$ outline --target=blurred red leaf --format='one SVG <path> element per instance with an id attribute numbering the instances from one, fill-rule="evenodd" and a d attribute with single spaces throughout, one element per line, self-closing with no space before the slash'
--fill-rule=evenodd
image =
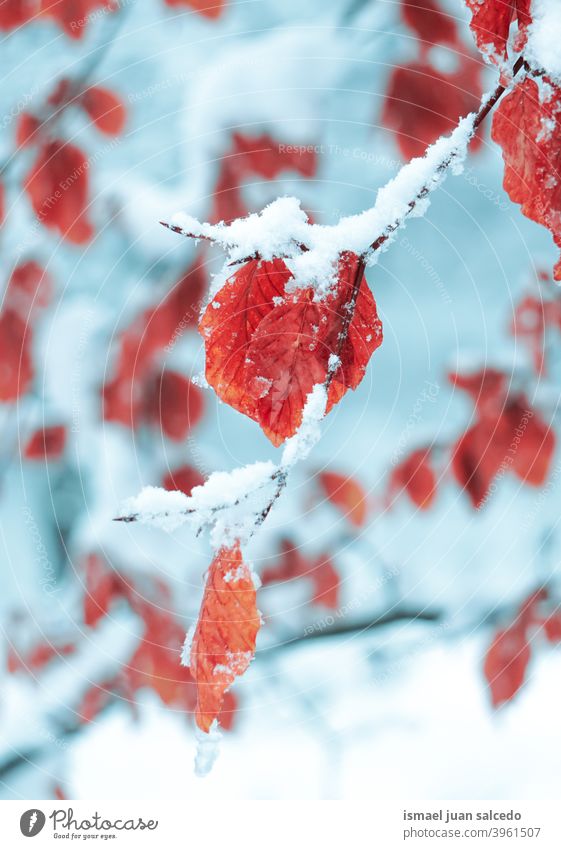
<path id="1" fill-rule="evenodd" d="M 30 260 L 17 266 L 13 271 L 9 280 L 4 304 L 18 311 L 24 319 L 28 319 L 34 308 L 47 306 L 52 296 L 52 281 L 49 274 L 36 261 Z"/>
<path id="2" fill-rule="evenodd" d="M 93 627 L 106 615 L 114 599 L 122 595 L 125 589 L 120 578 L 98 554 L 92 553 L 85 560 L 85 590 L 83 598 L 84 608 L 84 622 L 86 626 Z"/>
<path id="3" fill-rule="evenodd" d="M 14 401 L 28 390 L 33 378 L 33 367 L 30 349 L 31 345 L 31 330 L 23 319 L 13 309 L 7 308 L 0 313 L 0 401 Z"/>
<path id="4" fill-rule="evenodd" d="M 24 449 L 24 455 L 26 459 L 35 460 L 54 460 L 60 458 L 64 452 L 66 441 L 66 428 L 62 425 L 57 425 L 39 429 L 32 434 Z"/>
<path id="5" fill-rule="evenodd" d="M 204 399 L 202 391 L 184 376 L 176 372 L 167 369 L 151 380 L 148 384 L 144 401 L 147 421 L 155 427 L 160 428 L 170 438 L 176 440 L 183 440 L 187 434 L 201 419 L 204 411 Z"/>
<path id="6" fill-rule="evenodd" d="M 283 582 L 303 578 L 311 581 L 313 585 L 313 594 L 310 602 L 336 610 L 339 606 L 340 580 L 339 575 L 329 555 L 321 554 L 316 557 L 305 557 L 297 546 L 287 538 L 281 542 L 278 562 L 264 570 L 261 575 L 262 586 L 267 586 L 274 583 Z"/>
<path id="7" fill-rule="evenodd" d="M 96 126 L 98 130 L 108 135 L 120 135 L 126 123 L 126 109 L 121 100 L 110 90 L 100 86 L 92 86 L 85 91 L 81 97 L 80 103 Z"/>
<path id="8" fill-rule="evenodd" d="M 330 471 L 323 471 L 318 476 L 319 482 L 328 500 L 337 507 L 350 522 L 357 527 L 363 526 L 367 517 L 367 496 L 361 484 L 356 479 Z"/>
<path id="9" fill-rule="evenodd" d="M 317 158 L 312 146 L 305 147 L 277 142 L 269 135 L 249 136 L 235 131 L 232 135 L 232 148 L 222 159 L 214 194 L 214 209 L 211 217 L 211 221 L 229 221 L 247 214 L 248 210 L 242 197 L 241 188 L 244 182 L 254 176 L 270 180 L 276 179 L 285 171 L 293 171 L 304 177 L 314 176 L 317 166 Z"/>
<path id="10" fill-rule="evenodd" d="M 544 77 L 539 88 L 535 80 L 527 77 L 501 100 L 494 114 L 492 128 L 492 139 L 501 146 L 505 165 L 504 188 L 512 201 L 521 205 L 522 213 L 535 222 L 549 229 L 557 246 L 561 249 L 561 182 L 555 177 L 561 172 L 561 89 L 550 80 Z M 561 259 L 554 268 L 554 280 L 561 280 Z"/>
<path id="11" fill-rule="evenodd" d="M 168 473 L 163 480 L 163 486 L 166 490 L 171 491 L 179 490 L 190 496 L 193 487 L 202 485 L 205 479 L 201 473 L 192 466 L 184 465 Z"/>
<path id="12" fill-rule="evenodd" d="M 492 703 L 495 708 L 511 700 L 518 692 L 524 683 L 526 672 L 531 655 L 530 647 L 523 629 L 516 623 L 511 627 L 498 631 L 487 653 L 484 663 L 484 675 L 489 685 Z"/>
<path id="13" fill-rule="evenodd" d="M 431 454 L 430 449 L 417 449 L 410 454 L 392 470 L 389 483 L 389 497 L 391 502 L 395 494 L 404 491 L 418 508 L 427 509 L 431 506 L 436 496 L 437 486 L 436 477 L 431 464 Z"/>
<path id="14" fill-rule="evenodd" d="M 68 36 L 74 39 L 81 39 L 85 33 L 91 13 L 98 9 L 104 9 L 109 12 L 116 8 L 118 4 L 109 0 L 41 0 L 41 13 L 53 18 Z"/>
<path id="15" fill-rule="evenodd" d="M 391 73 L 381 119 L 382 125 L 394 131 L 401 154 L 406 160 L 423 155 L 426 148 L 442 135 L 452 131 L 461 116 L 477 109 L 482 92 L 479 65 L 469 58 L 463 60 L 459 70 L 449 74 L 441 72 L 425 61 L 414 62 L 406 66 L 395 67 Z M 473 149 L 480 146 L 481 140 L 476 136 L 472 142 Z"/>
<path id="16" fill-rule="evenodd" d="M 22 112 L 18 120 L 16 128 L 16 143 L 18 147 L 25 147 L 38 141 L 41 124 L 40 120 L 30 113 Z"/>
<path id="17" fill-rule="evenodd" d="M 442 44 L 457 45 L 458 41 L 457 30 L 454 19 L 451 15 L 445 13 L 435 0 L 402 0 L 401 11 L 404 22 L 410 27 L 425 44 L 422 46 L 423 52 L 435 44 Z"/>
<path id="18" fill-rule="evenodd" d="M 245 672 L 254 655 L 256 638 L 260 625 L 260 615 L 256 605 L 256 593 L 250 570 L 243 560 L 239 544 L 229 548 L 222 548 L 216 555 L 209 570 L 200 612 L 191 647 L 190 668 L 197 687 L 196 721 L 201 730 L 208 732 L 214 720 L 218 717 L 224 701 L 225 694 L 236 678 Z"/>
<path id="19" fill-rule="evenodd" d="M 37 12 L 37 4 L 36 0 L 3 0 L 0 4 L 0 30 L 10 30 L 20 26 L 26 23 L 36 16 Z"/>
<path id="20" fill-rule="evenodd" d="M 87 218 L 89 187 L 89 164 L 84 153 L 77 146 L 58 140 L 54 140 L 43 144 L 39 151 L 38 157 L 25 183 L 25 187 L 39 221 L 46 227 L 58 230 L 62 237 L 73 243 L 81 244 L 90 240 L 93 235 L 93 229 Z"/>
<path id="21" fill-rule="evenodd" d="M 220 16 L 226 7 L 226 0 L 165 0 L 166 5 L 173 7 L 186 7 L 190 8 L 204 16 L 209 18 L 214 19 Z"/>

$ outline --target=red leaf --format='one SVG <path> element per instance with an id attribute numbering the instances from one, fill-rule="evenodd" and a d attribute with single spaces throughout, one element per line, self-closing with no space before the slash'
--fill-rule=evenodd
<path id="1" fill-rule="evenodd" d="M 478 509 L 483 506 L 493 481 L 505 459 L 504 447 L 491 438 L 492 431 L 487 422 L 480 421 L 464 433 L 453 450 L 452 459 L 452 469 L 458 483 L 467 493 L 474 508 Z"/>
<path id="2" fill-rule="evenodd" d="M 464 59 L 459 70 L 451 74 L 446 74 L 436 69 L 429 62 L 421 61 L 394 68 L 391 74 L 381 119 L 383 126 L 393 130 L 402 155 L 406 160 L 423 155 L 427 146 L 444 134 L 454 129 L 460 116 L 475 110 L 479 104 L 482 91 L 479 66 L 470 58 Z M 481 142 L 477 136 L 472 143 L 474 148 L 479 146 Z"/>
<path id="3" fill-rule="evenodd" d="M 543 485 L 549 473 L 555 447 L 555 436 L 542 419 L 537 411 L 532 410 L 524 395 L 507 399 L 500 407 L 486 409 L 479 420 L 461 437 L 454 450 L 452 458 L 452 468 L 458 482 L 467 492 L 474 507 L 479 508 L 483 505 L 492 483 L 497 474 L 511 472 L 526 483 L 535 486 Z"/>
<path id="4" fill-rule="evenodd" d="M 319 482 L 324 491 L 327 498 L 331 503 L 338 507 L 348 520 L 357 527 L 364 525 L 367 517 L 367 496 L 361 484 L 353 478 L 344 476 L 335 472 L 325 471 L 318 475 Z"/>
<path id="5" fill-rule="evenodd" d="M 314 301 L 314 290 L 302 290 L 285 298 L 285 303 L 275 307 L 260 323 L 248 348 L 245 372 L 246 390 L 255 405 L 255 417 L 265 434 L 277 446 L 296 432 L 301 423 L 305 402 L 314 385 L 326 382 L 330 356 L 338 352 L 340 335 L 343 329 L 348 305 L 351 299 L 358 261 L 356 256 L 346 253 L 340 260 L 336 291 L 321 301 Z M 341 364 L 334 374 L 328 393 L 327 412 L 340 400 L 349 388 L 354 389 L 360 384 L 371 356 L 382 342 L 382 326 L 377 314 L 375 301 L 363 275 L 347 340 L 341 353 Z"/>
<path id="6" fill-rule="evenodd" d="M 124 104 L 111 90 L 98 86 L 92 86 L 84 92 L 80 100 L 83 107 L 98 129 L 108 135 L 119 135 L 123 130 L 126 120 L 126 110 Z"/>
<path id="7" fill-rule="evenodd" d="M 225 694 L 236 678 L 245 672 L 254 656 L 256 637 L 260 627 L 260 616 L 256 606 L 256 593 L 250 570 L 243 560 L 239 543 L 229 549 L 223 547 L 215 557 L 210 567 L 198 620 L 191 647 L 190 668 L 197 687 L 197 699 L 196 721 L 200 729 L 208 733 L 213 722 L 218 716 L 222 707 Z"/>
<path id="8" fill-rule="evenodd" d="M 305 177 L 311 177 L 316 172 L 317 158 L 312 146 L 303 150 L 301 146 L 277 143 L 268 133 L 256 137 L 234 132 L 232 136 L 232 149 L 222 159 L 214 195 L 214 209 L 211 217 L 212 221 L 226 221 L 245 216 L 248 211 L 242 196 L 241 185 L 253 176 L 263 177 L 268 180 L 272 180 L 280 176 L 283 171 L 294 171 Z"/>
<path id="9" fill-rule="evenodd" d="M 492 137 L 501 147 L 505 164 L 504 188 L 513 202 L 521 204 L 524 215 L 549 229 L 557 246 L 561 249 L 561 182 L 559 178 L 561 170 L 561 89 L 546 78 L 542 80 L 540 88 L 534 80 L 528 77 L 501 100 L 493 118 Z M 561 281 L 561 259 L 554 268 L 554 278 Z"/>
<path id="10" fill-rule="evenodd" d="M 40 120 L 30 113 L 22 112 L 18 120 L 16 130 L 16 143 L 18 147 L 25 147 L 37 141 L 41 126 Z"/>
<path id="11" fill-rule="evenodd" d="M 35 15 L 37 11 L 37 5 L 36 0 L 3 0 L 0 3 L 0 30 L 10 30 L 20 26 L 31 20 Z"/>
<path id="12" fill-rule="evenodd" d="M 57 230 L 67 240 L 77 244 L 81 244 L 90 240 L 93 234 L 93 229 L 87 218 L 89 183 L 88 171 L 89 165 L 85 155 L 78 147 L 60 140 L 46 142 L 40 149 L 37 160 L 25 183 L 25 188 L 30 198 L 34 210 L 40 222 L 49 228 Z"/>
<path id="13" fill-rule="evenodd" d="M 345 254 L 340 261 L 336 290 L 321 301 L 314 301 L 314 291 L 308 288 L 287 296 L 284 286 L 291 276 L 283 260 L 259 263 L 256 259 L 244 265 L 224 286 L 209 305 L 200 323 L 200 330 L 205 338 L 207 379 L 222 400 L 257 421 L 273 444 L 278 446 L 298 429 L 307 396 L 316 383 L 324 383 L 327 377 L 329 357 L 339 350 L 339 337 L 345 322 L 346 308 L 352 295 L 358 260 L 354 255 Z M 349 388 L 356 388 L 362 379 L 370 357 L 382 341 L 382 325 L 377 315 L 375 302 L 363 276 L 353 317 L 341 356 L 341 365 L 335 373 L 330 387 L 327 410 L 337 403 Z"/>
<path id="14" fill-rule="evenodd" d="M 404 490 L 416 506 L 422 509 L 428 509 L 432 504 L 436 495 L 437 482 L 436 477 L 432 468 L 430 450 L 424 449 L 419 449 L 414 451 L 399 464 L 394 469 L 391 475 L 389 486 L 390 500 L 394 494 Z"/>
<path id="15" fill-rule="evenodd" d="M 89 627 L 94 627 L 107 613 L 113 600 L 124 592 L 121 580 L 97 554 L 91 554 L 86 558 L 85 571 L 84 615 L 84 623 Z"/>
<path id="16" fill-rule="evenodd" d="M 33 368 L 30 350 L 31 340 L 31 331 L 22 318 L 12 309 L 7 308 L 0 313 L 0 401 L 13 401 L 26 392 L 33 380 Z"/>
<path id="17" fill-rule="evenodd" d="M 513 698 L 523 685 L 527 668 L 531 655 L 530 646 L 526 638 L 525 631 L 515 624 L 508 628 L 498 631 L 489 649 L 484 662 L 484 674 L 490 688 L 492 704 L 496 709 Z"/>
<path id="18" fill-rule="evenodd" d="M 192 488 L 203 484 L 205 479 L 201 473 L 192 466 L 184 465 L 170 472 L 164 477 L 163 486 L 166 490 L 171 491 L 179 490 L 183 492 L 190 496 Z"/>
<path id="19" fill-rule="evenodd" d="M 26 459 L 41 460 L 54 460 L 60 458 L 63 454 L 66 442 L 66 428 L 61 425 L 41 428 L 33 434 L 24 449 L 24 455 Z"/>
<path id="20" fill-rule="evenodd" d="M 525 408 L 524 402 L 513 407 L 510 412 L 511 428 L 514 433 L 514 440 L 521 439 L 516 444 L 516 453 L 514 459 L 513 471 L 519 479 L 528 484 L 538 487 L 543 485 L 548 478 L 554 454 L 556 441 L 554 432 L 543 420 L 538 412 Z M 517 431 L 523 431 L 520 437 Z"/>
<path id="21" fill-rule="evenodd" d="M 544 620 L 543 625 L 544 632 L 548 641 L 554 644 L 561 642 L 561 615 L 559 612 L 555 612 Z"/>
<path id="22" fill-rule="evenodd" d="M 274 308 L 274 298 L 284 298 L 285 285 L 292 276 L 282 259 L 268 261 L 253 260 L 242 266 L 226 283 L 209 304 L 199 324 L 199 329 L 205 340 L 206 360 L 205 372 L 207 381 L 215 390 L 220 399 L 235 409 L 253 418 L 257 417 L 256 401 L 247 393 L 244 377 L 249 346 L 260 323 Z"/>
<path id="23" fill-rule="evenodd" d="M 183 440 L 187 434 L 201 419 L 204 411 L 204 399 L 201 390 L 181 374 L 169 370 L 165 370 L 151 381 L 146 390 L 145 407 L 147 420 L 154 426 L 160 428 L 170 438 L 176 440 Z"/>
<path id="24" fill-rule="evenodd" d="M 191 8 L 202 15 L 209 18 L 214 19 L 220 16 L 226 5 L 226 0 L 165 0 L 166 5 L 173 7 L 186 7 Z"/>
<path id="25" fill-rule="evenodd" d="M 5 303 L 21 314 L 23 318 L 28 318 L 34 307 L 45 307 L 49 302 L 52 295 L 52 281 L 49 275 L 37 262 L 30 260 L 16 267 L 12 273 L 7 288 Z"/>
<path id="26" fill-rule="evenodd" d="M 449 381 L 456 387 L 466 392 L 471 398 L 477 409 L 497 408 L 502 407 L 508 391 L 507 375 L 495 369 L 489 368 L 467 374 L 451 373 L 448 376 Z"/>
<path id="27" fill-rule="evenodd" d="M 68 36 L 74 39 L 81 39 L 85 33 L 91 13 L 98 9 L 104 9 L 111 12 L 118 5 L 109 0 L 41 0 L 41 13 L 53 17 Z"/>
<path id="28" fill-rule="evenodd" d="M 517 305 L 511 330 L 515 338 L 519 337 L 528 345 L 536 375 L 542 375 L 545 365 L 545 332 L 548 312 L 547 308 L 554 305 L 545 303 L 534 296 L 527 296 Z"/>
<path id="29" fill-rule="evenodd" d="M 304 556 L 296 545 L 286 538 L 281 543 L 279 561 L 274 565 L 262 571 L 261 577 L 262 585 L 266 586 L 272 583 L 283 582 L 303 578 L 313 582 L 313 595 L 310 602 L 336 610 L 339 606 L 340 581 L 339 575 L 329 555 L 322 554 L 315 558 L 308 558 Z"/>
<path id="30" fill-rule="evenodd" d="M 514 18 L 518 23 L 519 36 L 515 45 L 517 50 L 523 49 L 527 36 L 527 28 L 531 22 L 531 16 L 530 12 L 531 0 L 466 0 L 468 6 L 472 13 L 471 28 L 475 36 L 478 48 L 484 54 L 497 63 L 507 58 L 507 45 L 511 24 Z"/>
<path id="31" fill-rule="evenodd" d="M 401 12 L 404 22 L 415 31 L 419 38 L 427 44 L 421 46 L 426 49 L 435 44 L 443 44 L 458 45 L 457 31 L 454 19 L 451 15 L 445 14 L 435 0 L 402 0 Z"/>

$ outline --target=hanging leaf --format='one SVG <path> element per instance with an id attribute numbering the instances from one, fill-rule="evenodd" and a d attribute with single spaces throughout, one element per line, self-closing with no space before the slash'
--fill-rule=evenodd
<path id="1" fill-rule="evenodd" d="M 518 37 L 515 44 L 515 49 L 519 51 L 525 46 L 527 35 L 527 29 L 531 22 L 531 0 L 466 0 L 468 7 L 472 13 L 472 17 L 470 25 L 475 37 L 478 48 L 485 55 L 497 64 L 507 58 L 507 46 L 512 22 L 518 23 Z"/>
<path id="2" fill-rule="evenodd" d="M 225 694 L 236 678 L 245 672 L 254 656 L 256 637 L 260 627 L 260 615 L 256 606 L 256 592 L 250 569 L 243 561 L 240 547 L 238 543 L 231 548 L 223 548 L 218 551 L 209 569 L 204 594 L 190 653 L 190 669 L 197 688 L 196 722 L 201 730 L 208 732 L 213 722 L 218 716 L 222 707 Z"/>
<path id="3" fill-rule="evenodd" d="M 370 357 L 382 341 L 382 325 L 377 315 L 375 302 L 363 276 L 360 281 L 354 313 L 341 351 L 340 335 L 344 328 L 358 268 L 358 257 L 346 253 L 340 260 L 335 290 L 322 300 L 316 300 L 314 290 L 305 288 L 287 295 L 285 286 L 291 276 L 283 260 L 260 263 L 256 260 L 247 263 L 229 280 L 210 303 L 200 323 L 200 330 L 205 339 L 207 380 L 223 401 L 257 421 L 272 443 L 277 446 L 298 430 L 307 396 L 315 384 L 326 382 L 330 357 L 340 354 L 340 364 L 334 371 L 329 391 L 327 410 L 337 403 L 349 388 L 356 388 L 362 379 Z"/>
<path id="4" fill-rule="evenodd" d="M 545 77 L 538 82 L 528 77 L 501 100 L 494 115 L 492 127 L 492 138 L 501 146 L 505 165 L 504 188 L 512 201 L 521 205 L 523 214 L 533 221 L 546 227 L 552 233 L 555 244 L 561 249 L 561 89 Z M 554 268 L 554 280 L 561 280 L 561 259 Z"/>

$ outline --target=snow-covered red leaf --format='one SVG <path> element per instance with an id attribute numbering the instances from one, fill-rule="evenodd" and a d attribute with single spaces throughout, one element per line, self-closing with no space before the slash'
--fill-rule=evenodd
<path id="1" fill-rule="evenodd" d="M 326 498 L 339 509 L 350 522 L 357 527 L 363 526 L 366 520 L 368 504 L 366 492 L 360 483 L 354 478 L 330 471 L 325 471 L 318 474 L 318 481 L 325 494 Z"/>
<path id="2" fill-rule="evenodd" d="M 240 548 L 237 544 L 230 548 L 223 548 L 218 551 L 209 569 L 201 607 L 191 646 L 190 659 L 190 669 L 197 686 L 197 698 L 196 721 L 201 730 L 208 732 L 214 720 L 218 718 L 226 693 L 236 678 L 244 673 L 254 656 L 256 637 L 260 627 L 260 615 L 256 605 L 256 590 L 249 567 L 244 563 Z"/>
<path id="3" fill-rule="evenodd" d="M 431 463 L 431 454 L 430 449 L 416 449 L 394 468 L 390 477 L 389 488 L 389 496 L 390 502 L 399 493 L 404 491 L 418 508 L 427 509 L 431 506 L 436 496 L 437 486 L 436 476 Z"/>
<path id="4" fill-rule="evenodd" d="M 460 117 L 476 109 L 479 103 L 482 91 L 479 66 L 471 58 L 464 58 L 458 71 L 448 74 L 441 71 L 428 62 L 423 60 L 394 68 L 391 73 L 381 118 L 382 126 L 393 130 L 402 155 L 406 160 L 423 155 L 427 146 L 454 129 Z M 472 148 L 477 148 L 481 142 L 477 135 L 472 142 Z"/>
<path id="5" fill-rule="evenodd" d="M 514 46 L 517 51 L 523 49 L 527 36 L 527 29 L 531 22 L 531 0 L 466 0 L 468 6 L 472 13 L 470 26 L 474 34 L 478 48 L 486 56 L 497 63 L 507 58 L 507 47 L 512 23 L 516 22 L 518 26 L 518 32 Z"/>
<path id="6" fill-rule="evenodd" d="M 561 249 L 561 89 L 545 77 L 538 82 L 528 76 L 500 101 L 493 118 L 492 138 L 501 146 L 505 165 L 504 188 L 513 202 L 520 204 L 524 215 L 549 229 L 557 246 Z M 561 259 L 554 268 L 554 278 L 561 281 Z"/>
<path id="7" fill-rule="evenodd" d="M 30 198 L 34 211 L 43 225 L 56 230 L 68 241 L 79 244 L 89 241 L 93 235 L 93 229 L 87 217 L 87 210 L 89 199 L 89 164 L 83 151 L 75 145 L 59 140 L 48 141 L 41 147 L 36 161 L 25 183 L 25 188 Z"/>
<path id="8" fill-rule="evenodd" d="M 314 385 L 326 382 L 331 356 L 340 355 L 340 364 L 335 369 L 329 390 L 327 412 L 350 388 L 355 389 L 362 379 L 370 357 L 382 341 L 382 326 L 377 314 L 375 302 L 363 275 L 360 280 L 355 308 L 345 342 L 341 347 L 340 336 L 345 326 L 359 264 L 357 256 L 345 253 L 340 260 L 336 285 L 323 299 L 316 298 L 313 289 L 298 289 L 289 295 L 284 289 L 291 276 L 284 262 L 278 259 L 263 263 L 254 260 L 246 264 L 229 280 L 210 303 L 200 323 L 200 330 L 205 339 L 207 379 L 222 400 L 257 421 L 268 438 L 277 446 L 295 433 L 301 423 L 305 402 Z"/>
<path id="9" fill-rule="evenodd" d="M 205 373 L 208 382 L 223 402 L 254 419 L 257 415 L 255 399 L 246 391 L 245 371 L 249 346 L 261 321 L 274 307 L 275 299 L 284 299 L 285 286 L 292 276 L 282 259 L 269 261 L 253 260 L 245 264 L 232 275 L 206 308 L 199 325 L 200 331 L 205 341 L 206 358 Z"/>
<path id="10" fill-rule="evenodd" d="M 99 86 L 92 86 L 85 91 L 81 97 L 80 102 L 86 112 L 99 130 L 107 135 L 119 135 L 123 130 L 126 120 L 126 109 L 121 100 L 109 89 Z"/>
<path id="11" fill-rule="evenodd" d="M 487 653 L 484 663 L 484 674 L 489 686 L 492 704 L 496 708 L 509 701 L 518 693 L 524 683 L 526 672 L 531 656 L 531 652 L 525 630 L 516 623 L 511 627 L 498 631 Z"/>
<path id="12" fill-rule="evenodd" d="M 64 452 L 66 441 L 66 428 L 62 425 L 56 425 L 39 429 L 32 434 L 24 449 L 24 458 L 34 460 L 55 460 L 60 458 Z"/>

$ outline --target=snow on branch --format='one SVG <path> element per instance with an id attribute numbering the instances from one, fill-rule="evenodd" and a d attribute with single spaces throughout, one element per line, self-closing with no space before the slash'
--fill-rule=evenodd
<path id="1" fill-rule="evenodd" d="M 320 423 L 325 414 L 327 396 L 326 387 L 318 383 L 309 395 L 304 408 L 302 424 L 297 432 L 285 445 L 279 466 L 271 462 L 258 462 L 226 472 L 214 472 L 204 484 L 193 488 L 190 497 L 179 491 L 170 491 L 154 486 L 144 487 L 136 497 L 126 499 L 119 517 L 114 520 L 127 523 L 140 522 L 170 532 L 188 522 L 198 530 L 206 526 L 211 528 L 211 543 L 214 548 L 231 545 L 236 541 L 245 542 L 262 523 L 285 486 L 289 469 L 297 462 L 306 458 L 321 436 Z"/>
<path id="2" fill-rule="evenodd" d="M 184 213 L 177 213 L 167 226 L 175 232 L 192 238 L 210 240 L 224 248 L 227 255 L 226 264 L 237 263 L 255 256 L 267 260 L 282 256 L 293 275 L 290 288 L 314 286 L 321 294 L 330 285 L 340 255 L 347 250 L 365 258 L 367 266 L 376 263 L 378 246 L 386 243 L 407 217 L 424 215 L 429 205 L 428 195 L 443 182 L 449 168 L 455 173 L 461 173 L 469 142 L 473 134 L 477 117 L 474 113 L 461 120 L 450 136 L 443 136 L 428 148 L 424 156 L 412 160 L 401 168 L 397 175 L 378 191 L 375 205 L 362 213 L 344 217 L 335 225 L 310 224 L 299 200 L 293 197 L 280 197 L 259 212 L 229 223 L 214 224 L 203 223 Z"/>

